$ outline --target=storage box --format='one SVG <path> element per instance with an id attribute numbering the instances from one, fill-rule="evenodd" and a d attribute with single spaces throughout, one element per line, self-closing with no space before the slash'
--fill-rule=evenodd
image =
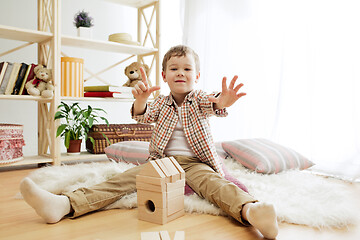
<path id="1" fill-rule="evenodd" d="M 84 87 L 83 70 L 84 60 L 80 58 L 68 57 L 62 57 L 61 60 L 61 96 L 76 97 L 83 97 L 84 95 Z"/>
<path id="2" fill-rule="evenodd" d="M 94 147 L 92 143 L 88 138 L 86 144 L 86 148 L 88 152 L 96 154 L 101 154 L 105 153 L 105 148 L 110 145 L 103 135 L 104 133 L 111 143 L 111 144 L 123 141 L 150 141 L 153 130 L 153 125 L 149 124 L 111 124 L 108 126 L 105 124 L 100 124 L 96 125 L 93 125 L 88 135 L 88 136 L 93 137 L 95 141 Z"/>
<path id="3" fill-rule="evenodd" d="M 23 137 L 23 125 L 11 124 L 0 124 L 0 164 L 6 164 L 15 162 L 19 161 L 23 159 L 23 155 L 22 148 L 25 144 Z"/>

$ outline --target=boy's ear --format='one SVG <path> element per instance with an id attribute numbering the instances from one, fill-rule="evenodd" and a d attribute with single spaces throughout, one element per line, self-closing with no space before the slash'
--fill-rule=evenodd
<path id="1" fill-rule="evenodd" d="M 200 72 L 198 72 L 196 76 L 196 78 L 195 82 L 198 83 L 200 76 Z"/>
<path id="2" fill-rule="evenodd" d="M 164 82 L 167 82 L 166 77 L 166 73 L 165 75 L 164 71 L 162 71 L 162 77 Z"/>

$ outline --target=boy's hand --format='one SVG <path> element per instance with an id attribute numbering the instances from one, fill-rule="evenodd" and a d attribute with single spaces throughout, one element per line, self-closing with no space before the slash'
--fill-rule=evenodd
<path id="1" fill-rule="evenodd" d="M 238 76 L 234 76 L 229 85 L 229 87 L 227 87 L 226 82 L 226 77 L 223 78 L 222 83 L 222 90 L 221 94 L 217 97 L 209 97 L 209 101 L 215 103 L 214 108 L 217 109 L 222 109 L 226 107 L 230 107 L 232 105 L 240 98 L 245 95 L 247 94 L 242 92 L 241 93 L 237 93 L 239 90 L 243 85 L 242 83 L 238 84 L 235 88 L 235 83 L 238 78 Z"/>
<path id="2" fill-rule="evenodd" d="M 146 75 L 145 71 L 141 66 L 140 70 L 142 78 L 142 81 L 140 81 L 136 84 L 132 90 L 132 93 L 135 99 L 142 102 L 146 102 L 151 93 L 160 89 L 160 86 L 157 86 L 149 87 L 148 81 Z"/>
<path id="3" fill-rule="evenodd" d="M 158 86 L 149 87 L 148 81 L 146 75 L 145 71 L 141 66 L 140 70 L 142 78 L 142 81 L 139 81 L 132 90 L 132 93 L 135 99 L 136 99 L 133 106 L 133 114 L 136 115 L 140 115 L 144 113 L 146 109 L 146 106 L 147 100 L 151 93 L 160 89 L 160 87 Z"/>

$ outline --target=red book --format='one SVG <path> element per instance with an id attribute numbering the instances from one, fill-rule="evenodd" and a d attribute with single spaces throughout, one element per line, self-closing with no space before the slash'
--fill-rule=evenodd
<path id="1" fill-rule="evenodd" d="M 132 94 L 130 95 L 129 93 L 111 92 L 85 92 L 84 95 L 84 97 L 104 97 L 121 98 L 132 98 Z"/>

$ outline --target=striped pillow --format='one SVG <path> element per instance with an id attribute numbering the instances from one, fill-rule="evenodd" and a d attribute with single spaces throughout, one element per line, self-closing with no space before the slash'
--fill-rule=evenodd
<path id="1" fill-rule="evenodd" d="M 295 151 L 291 149 L 275 143 L 266 139 L 257 138 L 253 139 L 243 139 L 231 141 L 227 141 L 222 143 L 223 149 L 233 158 L 244 166 L 259 173 L 265 173 L 269 174 L 274 173 L 278 173 L 285 170 L 292 169 L 299 169 L 301 170 L 306 169 L 314 165 L 314 163 Z"/>
<path id="2" fill-rule="evenodd" d="M 123 162 L 130 163 L 138 165 L 145 163 L 147 159 L 149 156 L 149 142 L 141 141 L 122 141 L 124 142 L 120 142 L 109 145 L 111 146 L 106 147 L 104 151 L 108 158 L 117 162 Z"/>

